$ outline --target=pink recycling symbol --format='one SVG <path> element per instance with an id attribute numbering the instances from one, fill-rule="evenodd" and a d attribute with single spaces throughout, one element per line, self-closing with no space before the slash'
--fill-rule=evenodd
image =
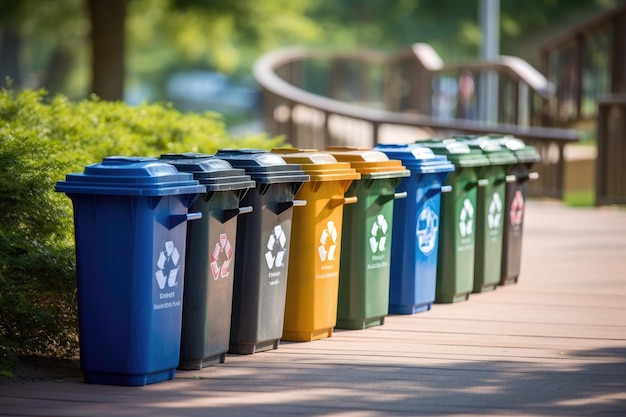
<path id="1" fill-rule="evenodd" d="M 233 254 L 233 250 L 226 233 L 221 233 L 219 241 L 215 246 L 211 257 L 211 261 L 210 265 L 214 280 L 216 280 L 220 277 L 225 278 L 229 274 L 228 269 L 232 260 Z M 220 266 L 220 260 L 223 260 Z"/>
<path id="2" fill-rule="evenodd" d="M 524 211 L 524 200 L 522 192 L 518 189 L 515 194 L 511 205 L 510 214 L 510 219 L 511 225 L 516 226 L 521 225 Z"/>

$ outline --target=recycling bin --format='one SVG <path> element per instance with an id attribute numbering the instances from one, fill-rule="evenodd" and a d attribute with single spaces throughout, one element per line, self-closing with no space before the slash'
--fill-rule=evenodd
<path id="1" fill-rule="evenodd" d="M 235 252 L 235 265 L 233 289 L 232 315 L 230 333 L 229 353 L 240 354 L 251 354 L 272 349 L 277 349 L 282 335 L 283 327 L 291 245 L 293 207 L 306 204 L 305 201 L 295 199 L 296 193 L 309 178 L 298 165 L 286 163 L 284 159 L 266 151 L 250 149 L 222 149 L 217 152 L 216 157 L 228 161 L 233 167 L 243 169 L 256 183 L 256 188 L 250 190 L 241 201 L 241 205 L 253 207 L 253 211 L 239 219 L 237 230 L 237 246 Z"/>
<path id="2" fill-rule="evenodd" d="M 392 241 L 391 266 L 389 301 L 389 313 L 398 314 L 412 314 L 429 310 L 435 299 L 439 245 L 441 197 L 442 193 L 451 191 L 451 185 L 444 185 L 444 181 L 456 167 L 444 155 L 435 155 L 431 149 L 412 144 L 386 144 L 375 147 L 392 158 L 400 160 L 410 171 L 410 177 L 402 179 L 397 191 L 407 193 L 407 198 L 395 202 L 393 213 L 394 219 Z"/>
<path id="3" fill-rule="evenodd" d="M 455 139 L 466 143 L 472 149 L 480 150 L 489 159 L 489 165 L 479 168 L 479 176 L 488 179 L 488 184 L 484 187 L 479 187 L 477 194 L 476 217 L 476 245 L 474 269 L 474 280 L 473 293 L 479 293 L 494 290 L 500 281 L 502 258 L 502 250 L 504 219 L 504 205 L 506 184 L 515 181 L 515 176 L 508 173 L 509 169 L 517 163 L 517 158 L 508 150 L 486 136 L 475 137 L 471 136 L 455 137 Z"/>
<path id="4" fill-rule="evenodd" d="M 540 156 L 534 147 L 525 144 L 522 140 L 512 137 L 492 136 L 493 140 L 513 153 L 517 159 L 517 163 L 509 168 L 508 175 L 515 175 L 515 180 L 506 183 L 503 238 L 502 245 L 502 253 L 501 272 L 499 284 L 504 285 L 516 283 L 520 275 L 524 216 L 528 181 L 538 178 L 538 173 L 532 171 L 532 166 L 540 160 Z"/>
<path id="5" fill-rule="evenodd" d="M 453 190 L 449 193 L 444 193 L 441 198 L 441 217 L 439 233 L 439 249 L 437 265 L 436 295 L 434 303 L 451 303 L 467 300 L 474 287 L 474 277 L 476 218 L 477 189 L 488 185 L 489 179 L 480 176 L 480 168 L 489 165 L 489 159 L 479 150 L 470 148 L 467 144 L 452 139 L 448 140 L 427 140 L 416 142 L 420 145 L 432 149 L 435 154 L 445 155 L 450 162 L 454 164 L 455 170 L 446 178 L 444 185 L 451 186 Z"/>
<path id="6" fill-rule="evenodd" d="M 197 197 L 206 190 L 190 173 L 179 173 L 173 166 L 152 158 L 128 157 L 107 157 L 100 163 L 86 166 L 83 173 L 66 174 L 66 180 L 57 182 L 56 191 L 66 193 L 73 203 L 74 213 L 79 324 L 80 363 L 86 383 L 118 385 L 144 385 L 173 378 L 179 362 L 187 221 L 201 218 L 202 214 L 187 211 Z"/>
<path id="7" fill-rule="evenodd" d="M 307 205 L 294 209 L 292 234 L 299 239 L 292 241 L 292 250 L 289 260 L 289 280 L 287 284 L 287 295 L 285 303 L 285 316 L 282 339 L 290 341 L 308 341 L 330 337 L 337 322 L 337 309 L 342 233 L 343 205 L 357 202 L 357 196 L 346 197 L 345 194 L 353 180 L 359 179 L 360 175 L 347 162 L 338 162 L 332 155 L 314 150 L 306 150 L 292 148 L 272 150 L 288 162 L 301 165 L 303 170 L 310 176 L 311 181 L 304 184 L 296 197 L 307 201 Z"/>
<path id="8" fill-rule="evenodd" d="M 202 219 L 188 225 L 187 238 L 185 285 L 183 297 L 182 326 L 179 369 L 198 369 L 224 362 L 229 346 L 233 291 L 233 280 L 236 248 L 238 215 L 252 212 L 252 206 L 240 206 L 241 201 L 250 188 L 254 188 L 255 184 L 243 169 L 233 168 L 228 162 L 206 154 L 190 153 L 161 155 L 161 159 L 173 165 L 181 172 L 189 172 L 207 189 L 192 205 L 189 210 L 202 213 Z"/>
<path id="9" fill-rule="evenodd" d="M 334 156 L 337 161 L 350 163 L 352 168 L 361 174 L 361 179 L 353 181 L 345 194 L 347 197 L 357 196 L 357 203 L 344 206 L 342 225 L 342 234 L 336 328 L 349 329 L 360 329 L 384 324 L 384 320 L 388 313 L 392 238 L 394 199 L 406 198 L 407 193 L 395 191 L 403 177 L 411 174 L 398 160 L 390 160 L 384 153 L 367 148 L 343 147 L 337 146 L 327 148 L 327 152 Z"/>

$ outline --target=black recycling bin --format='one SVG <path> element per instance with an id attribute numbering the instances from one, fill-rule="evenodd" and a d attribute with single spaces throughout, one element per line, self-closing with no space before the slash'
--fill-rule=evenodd
<path id="1" fill-rule="evenodd" d="M 202 214 L 187 211 L 194 201 L 206 189 L 188 173 L 180 173 L 172 166 L 154 158 L 128 157 L 108 157 L 98 164 L 87 165 L 82 173 L 68 174 L 65 181 L 57 182 L 56 191 L 67 193 L 73 202 L 76 248 L 77 288 L 79 315 L 80 364 L 86 383 L 121 385 L 144 385 L 174 378 L 179 359 L 185 262 L 187 221 L 201 218 Z"/>
<path id="2" fill-rule="evenodd" d="M 510 167 L 508 174 L 515 176 L 515 181 L 507 183 L 505 197 L 505 213 L 503 235 L 502 254 L 501 275 L 499 285 L 515 284 L 518 280 L 521 268 L 521 259 L 524 215 L 527 190 L 527 184 L 529 180 L 538 178 L 538 173 L 532 171 L 532 166 L 540 160 L 540 156 L 534 147 L 527 145 L 520 139 L 508 136 L 504 137 L 494 135 L 490 138 L 513 153 L 517 159 L 517 163 Z"/>
<path id="3" fill-rule="evenodd" d="M 179 369 L 198 369 L 224 362 L 229 346 L 233 287 L 234 267 L 236 252 L 238 215 L 251 212 L 253 207 L 239 205 L 250 188 L 254 188 L 255 184 L 243 169 L 235 169 L 226 161 L 204 154 L 184 153 L 182 154 L 163 154 L 161 159 L 176 167 L 179 172 L 191 172 L 196 180 L 206 187 L 206 192 L 200 195 L 190 209 L 202 213 L 202 219 L 189 225 L 187 233 L 185 284 L 183 299 L 182 326 Z"/>
<path id="4" fill-rule="evenodd" d="M 256 182 L 256 188 L 249 191 L 243 199 L 242 205 L 253 207 L 252 213 L 241 217 L 237 230 L 237 240 L 232 313 L 229 353 L 248 354 L 277 348 L 283 332 L 289 254 L 291 235 L 293 206 L 307 204 L 303 201 L 295 200 L 295 196 L 303 183 L 310 179 L 297 164 L 288 164 L 279 156 L 266 151 L 250 149 L 222 149 L 215 156 L 230 162 L 233 167 L 245 169 L 246 173 Z"/>

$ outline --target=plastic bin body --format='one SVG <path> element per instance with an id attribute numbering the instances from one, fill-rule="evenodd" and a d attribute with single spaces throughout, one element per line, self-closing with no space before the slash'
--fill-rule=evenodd
<path id="1" fill-rule="evenodd" d="M 360 329 L 383 324 L 389 308 L 389 288 L 392 240 L 394 198 L 405 198 L 406 193 L 396 193 L 396 189 L 402 178 L 410 174 L 399 161 L 389 159 L 384 153 L 365 148 L 333 147 L 327 149 L 339 162 L 348 162 L 361 175 L 361 179 L 353 181 L 345 195 L 357 197 L 357 203 L 344 206 L 342 225 L 342 236 L 336 328 L 349 329 Z"/>
<path id="2" fill-rule="evenodd" d="M 106 158 L 102 163 L 86 167 L 84 174 L 68 174 L 66 181 L 59 181 L 55 190 L 67 193 L 73 202 L 75 228 L 79 322 L 80 365 L 87 383 L 123 385 L 144 385 L 173 378 L 179 360 L 187 219 L 191 218 L 187 210 L 198 194 L 205 190 L 187 174 L 179 173 L 171 166 L 144 158 Z"/>
<path id="3" fill-rule="evenodd" d="M 507 182 L 505 194 L 504 226 L 503 231 L 501 272 L 499 284 L 504 285 L 516 283 L 520 275 L 525 207 L 527 192 L 527 184 L 529 179 L 536 178 L 537 174 L 531 171 L 534 164 L 540 160 L 539 155 L 534 147 L 527 145 L 519 139 L 510 137 L 495 137 L 495 141 L 513 153 L 517 159 L 517 163 L 510 167 L 508 174 L 515 176 L 515 181 Z"/>
<path id="4" fill-rule="evenodd" d="M 237 240 L 231 328 L 230 334 L 229 353 L 248 354 L 277 348 L 282 337 L 288 276 L 289 254 L 292 250 L 292 221 L 294 204 L 301 203 L 294 197 L 304 182 L 309 180 L 298 165 L 288 164 L 281 158 L 265 151 L 251 150 L 221 150 L 215 155 L 230 162 L 233 166 L 243 168 L 257 183 L 256 188 L 249 191 L 242 200 L 241 205 L 253 207 L 253 211 L 240 218 L 237 229 Z"/>
<path id="5" fill-rule="evenodd" d="M 437 156 L 429 149 L 414 145 L 380 145 L 376 148 L 386 153 L 389 157 L 400 159 L 410 171 L 410 177 L 402 179 L 397 191 L 406 193 L 407 197 L 394 203 L 394 222 L 392 240 L 391 267 L 389 301 L 389 313 L 398 314 L 412 314 L 429 310 L 434 302 L 438 267 L 439 236 L 441 225 L 440 209 L 443 182 L 454 168 L 445 156 Z"/>
<path id="6" fill-rule="evenodd" d="M 292 241 L 292 248 L 289 261 L 289 279 L 285 304 L 285 316 L 282 339 L 290 341 L 310 341 L 331 336 L 337 320 L 337 306 L 342 234 L 343 205 L 357 201 L 356 197 L 345 198 L 345 193 L 353 180 L 361 177 L 348 163 L 339 163 L 330 154 L 294 149 L 279 149 L 273 150 L 290 163 L 301 164 L 302 168 L 311 178 L 311 182 L 305 183 L 297 194 L 297 198 L 307 201 L 307 205 L 294 209 L 292 234 L 298 238 Z"/>
<path id="7" fill-rule="evenodd" d="M 173 165 L 181 172 L 191 172 L 198 181 L 208 189 L 192 205 L 189 210 L 202 213 L 202 219 L 189 224 L 187 235 L 186 265 L 179 369 L 198 369 L 224 362 L 229 348 L 233 292 L 234 267 L 236 251 L 238 214 L 252 212 L 251 206 L 240 206 L 240 201 L 255 184 L 242 169 L 235 169 L 227 162 L 206 154 L 162 154 L 161 159 Z"/>
<path id="8" fill-rule="evenodd" d="M 430 148 L 437 154 L 445 155 L 455 166 L 455 170 L 446 178 L 444 185 L 452 187 L 452 192 L 442 194 L 441 203 L 441 213 L 439 249 L 437 267 L 436 296 L 435 303 L 450 303 L 467 300 L 474 287 L 475 238 L 476 232 L 477 206 L 477 187 L 488 185 L 488 180 L 479 176 L 480 167 L 489 166 L 489 161 L 480 151 L 471 149 L 465 144 L 455 141 L 420 141 L 419 144 Z"/>
<path id="9" fill-rule="evenodd" d="M 477 213 L 476 220 L 476 246 L 474 270 L 474 280 L 473 293 L 479 293 L 495 289 L 499 283 L 501 272 L 503 232 L 504 225 L 505 191 L 507 182 L 515 181 L 515 177 L 508 174 L 509 168 L 518 162 L 513 154 L 494 141 L 489 140 L 487 136 L 480 137 L 457 137 L 471 148 L 482 152 L 489 159 L 489 164 L 479 168 L 479 176 L 488 180 L 487 186 L 478 188 L 476 209 Z"/>

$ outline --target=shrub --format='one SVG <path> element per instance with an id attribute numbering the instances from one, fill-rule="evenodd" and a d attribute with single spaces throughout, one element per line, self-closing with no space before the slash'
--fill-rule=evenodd
<path id="1" fill-rule="evenodd" d="M 269 148 L 281 145 L 281 140 L 260 135 L 235 140 L 227 134 L 221 115 L 215 113 L 183 114 L 166 105 L 142 105 L 134 108 L 118 102 L 107 102 L 96 99 L 73 102 L 62 96 L 49 98 L 44 91 L 26 91 L 18 93 L 2 89 L 0 93 L 0 375 L 11 376 L 16 354 L 32 354 L 62 356 L 75 355 L 77 347 L 77 316 L 72 209 L 70 200 L 64 195 L 54 192 L 55 183 L 69 172 L 81 172 L 85 165 L 98 162 L 110 155 L 157 156 L 165 152 L 196 152 L 213 153 L 221 147 L 240 147 Z"/>

